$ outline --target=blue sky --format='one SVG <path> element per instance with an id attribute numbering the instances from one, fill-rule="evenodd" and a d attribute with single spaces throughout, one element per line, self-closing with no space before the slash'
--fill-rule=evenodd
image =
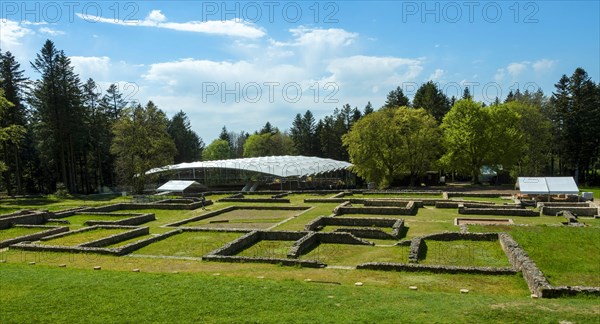
<path id="1" fill-rule="evenodd" d="M 208 143 L 217 137 L 223 124 L 230 130 L 254 132 L 268 121 L 283 130 L 289 128 L 295 115 L 310 109 L 318 119 L 347 103 L 362 109 L 369 100 L 376 108 L 382 105 L 388 92 L 400 85 L 410 98 L 420 84 L 433 79 L 450 97 L 463 91 L 458 89 L 469 85 L 477 100 L 490 101 L 498 94 L 503 99 L 510 90 L 540 87 L 549 95 L 562 74 L 570 75 L 576 67 L 583 67 L 596 83 L 600 80 L 600 9 L 598 1 L 329 1 L 263 2 L 184 1 L 73 1 L 68 3 L 47 1 L 1 1 L 0 6 L 0 49 L 13 52 L 32 79 L 38 78 L 29 65 L 48 37 L 69 56 L 82 80 L 92 77 L 104 89 L 116 82 L 127 99 L 145 102 L 152 100 L 170 116 L 183 109 L 190 118 L 193 129 Z"/>

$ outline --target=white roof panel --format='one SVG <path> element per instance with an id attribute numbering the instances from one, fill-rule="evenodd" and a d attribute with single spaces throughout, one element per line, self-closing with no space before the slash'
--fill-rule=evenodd
<path id="1" fill-rule="evenodd" d="M 164 184 L 160 187 L 155 190 L 160 191 L 170 191 L 181 192 L 193 185 L 198 185 L 200 184 L 195 181 L 187 181 L 175 180 L 171 180 Z"/>
<path id="2" fill-rule="evenodd" d="M 521 193 L 528 194 L 548 194 L 548 189 L 545 177 L 518 177 L 518 186 Z"/>
<path id="3" fill-rule="evenodd" d="M 145 173 L 150 174 L 173 170 L 209 168 L 220 168 L 253 171 L 280 177 L 300 177 L 344 169 L 347 169 L 353 165 L 347 162 L 324 158 L 300 156 L 271 156 L 267 157 L 261 157 L 208 161 L 204 161 L 176 164 L 150 170 Z"/>
<path id="4" fill-rule="evenodd" d="M 546 180 L 548 188 L 550 194 L 578 194 L 579 190 L 577 185 L 572 177 L 547 177 Z"/>
<path id="5" fill-rule="evenodd" d="M 526 194 L 579 194 L 579 189 L 572 177 L 518 177 L 518 186 L 521 193 Z"/>

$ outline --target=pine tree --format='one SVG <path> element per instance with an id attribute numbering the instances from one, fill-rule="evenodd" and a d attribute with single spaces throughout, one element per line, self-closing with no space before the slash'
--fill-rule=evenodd
<path id="1" fill-rule="evenodd" d="M 385 103 L 383 107 L 386 108 L 390 108 L 401 107 L 406 106 L 406 107 L 410 106 L 410 102 L 407 96 L 405 96 L 402 89 L 398 86 L 395 90 L 390 91 L 390 92 L 387 96 L 386 102 Z"/>
<path id="2" fill-rule="evenodd" d="M 413 100 L 413 108 L 423 108 L 435 118 L 440 124 L 445 114 L 451 109 L 450 101 L 444 93 L 438 88 L 436 84 L 430 81 L 421 86 L 417 91 Z"/>
<path id="3" fill-rule="evenodd" d="M 173 118 L 169 121 L 168 132 L 172 138 L 177 149 L 177 153 L 175 156 L 174 163 L 190 162 L 199 161 L 201 158 L 202 151 L 204 147 L 204 144 L 202 140 L 191 128 L 190 122 L 186 114 L 182 110 L 173 116 Z"/>
<path id="4" fill-rule="evenodd" d="M 5 128 L 14 125 L 22 126 L 24 130 L 27 126 L 27 114 L 23 101 L 28 79 L 24 76 L 24 72 L 10 51 L 3 54 L 0 51 L 0 89 L 3 90 L 6 100 L 13 104 L 4 113 L 0 122 L 0 127 Z M 13 180 L 18 194 L 23 192 L 23 166 L 24 150 L 27 144 L 24 140 L 19 141 L 5 141 L 0 149 L 7 168 L 3 178 L 6 189 L 9 194 L 12 194 Z"/>

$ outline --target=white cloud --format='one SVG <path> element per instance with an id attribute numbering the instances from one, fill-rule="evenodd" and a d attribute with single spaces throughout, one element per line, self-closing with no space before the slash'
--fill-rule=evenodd
<path id="1" fill-rule="evenodd" d="M 557 61 L 553 60 L 546 59 L 542 59 L 537 61 L 532 64 L 533 70 L 537 73 L 539 73 L 551 70 L 555 65 Z"/>
<path id="2" fill-rule="evenodd" d="M 264 30 L 258 27 L 254 24 L 240 19 L 234 19 L 219 21 L 192 21 L 180 23 L 176 22 L 167 22 L 167 17 L 159 10 L 152 10 L 144 20 L 139 20 L 125 21 L 90 15 L 84 15 L 80 13 L 75 13 L 78 17 L 87 21 L 114 24 L 128 26 L 139 26 L 160 28 L 181 31 L 237 37 L 250 38 L 254 39 L 263 37 L 266 34 Z"/>
<path id="3" fill-rule="evenodd" d="M 63 35 L 66 33 L 64 32 L 59 30 L 55 30 L 47 27 L 42 27 L 37 30 L 40 32 L 40 33 L 49 35 L 50 36 L 56 36 Z"/>
<path id="4" fill-rule="evenodd" d="M 81 79 L 84 81 L 89 78 L 93 78 L 98 80 L 102 80 L 108 77 L 111 71 L 112 66 L 110 58 L 105 56 L 99 57 L 71 56 L 70 59 L 76 73 L 80 75 Z"/>
<path id="5" fill-rule="evenodd" d="M 442 69 L 436 69 L 428 78 L 428 80 L 435 81 L 439 79 L 444 75 L 445 71 Z"/>
<path id="6" fill-rule="evenodd" d="M 502 81 L 504 79 L 505 75 L 505 69 L 503 68 L 498 68 L 494 77 L 495 80 L 498 81 Z"/>
<path id="7" fill-rule="evenodd" d="M 146 20 L 151 21 L 158 23 L 166 21 L 166 16 L 159 10 L 152 10 L 148 16 L 147 16 Z"/>
<path id="8" fill-rule="evenodd" d="M 6 19 L 0 19 L 0 48 L 5 51 L 6 50 L 10 50 L 12 47 L 21 45 L 23 40 L 27 35 L 31 35 L 35 34 L 33 30 L 22 26 L 18 22 Z"/>
<path id="9" fill-rule="evenodd" d="M 525 61 L 523 62 L 519 62 L 511 63 L 505 68 L 512 77 L 516 77 L 518 76 L 525 71 L 530 63 L 530 62 Z"/>

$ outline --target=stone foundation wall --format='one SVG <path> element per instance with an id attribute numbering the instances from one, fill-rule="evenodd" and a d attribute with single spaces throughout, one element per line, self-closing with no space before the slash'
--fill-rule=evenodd
<path id="1" fill-rule="evenodd" d="M 553 288 L 551 286 L 542 272 L 535 263 L 513 238 L 508 233 L 499 233 L 498 235 L 500 243 L 512 266 L 516 269 L 522 272 L 524 278 L 527 283 L 529 288 L 532 293 L 537 295 L 540 297 L 544 297 L 541 290 Z"/>
<path id="2" fill-rule="evenodd" d="M 364 214 L 387 215 L 416 215 L 418 209 L 414 202 L 410 201 L 406 207 L 343 207 L 341 206 L 336 208 L 333 212 L 337 215 L 348 214 Z"/>
<path id="3" fill-rule="evenodd" d="M 331 233 L 311 232 L 296 241 L 288 253 L 288 258 L 297 258 L 305 252 L 311 250 L 316 246 L 323 243 L 336 244 L 365 245 L 374 245 L 373 243 L 359 238 L 349 233 L 337 233 L 335 232 Z"/>
<path id="4" fill-rule="evenodd" d="M 593 207 L 591 203 L 585 202 L 537 202 L 537 207 L 539 208 L 544 206 L 547 207 Z"/>
<path id="5" fill-rule="evenodd" d="M 24 225 L 40 225 L 45 223 L 47 219 L 52 217 L 53 214 L 48 212 L 30 211 L 20 211 L 20 212 L 4 215 L 0 220 L 0 229 L 5 229 L 17 224 Z"/>
<path id="6" fill-rule="evenodd" d="M 457 197 L 466 197 L 464 196 L 472 197 L 493 198 L 499 198 L 502 196 L 501 194 L 493 193 L 470 192 L 447 192 L 448 198 Z"/>
<path id="7" fill-rule="evenodd" d="M 398 238 L 402 229 L 404 226 L 404 219 L 378 218 L 361 218 L 329 217 L 321 216 L 308 223 L 305 227 L 305 231 L 317 231 L 326 226 L 361 226 L 364 228 L 346 228 L 338 229 L 334 232 L 347 232 L 359 237 L 366 238 L 389 239 Z M 388 234 L 380 229 L 372 228 L 374 226 L 392 228 L 392 233 Z"/>
<path id="8" fill-rule="evenodd" d="M 297 266 L 311 268 L 321 268 L 327 266 L 319 261 L 313 260 L 301 260 L 293 259 L 271 258 L 246 257 L 236 256 L 209 255 L 202 256 L 202 260 L 209 261 L 229 262 L 236 263 L 259 263 L 278 264 L 288 266 Z"/>
<path id="9" fill-rule="evenodd" d="M 129 210 L 148 209 L 171 210 L 191 210 L 196 209 L 202 207 L 202 202 L 195 202 L 190 204 L 180 204 L 174 203 L 170 204 L 162 203 L 119 203 L 105 206 L 90 208 L 89 211 L 96 212 L 111 212 L 121 210 Z M 204 202 L 204 206 L 208 206 L 213 204 L 212 200 L 207 200 Z"/>
<path id="10" fill-rule="evenodd" d="M 529 209 L 511 208 L 506 209 L 500 208 L 464 208 L 466 207 L 460 208 L 459 206 L 458 212 L 459 214 L 478 215 L 493 215 L 516 216 L 520 216 L 533 217 L 540 216 L 540 213 L 537 211 Z"/>
<path id="11" fill-rule="evenodd" d="M 242 202 L 251 203 L 290 203 L 290 199 L 284 198 L 223 198 L 218 201 L 221 202 L 233 202 L 238 203 Z"/>
<path id="12" fill-rule="evenodd" d="M 221 247 L 207 254 L 209 255 L 220 256 L 231 256 L 236 254 L 250 247 L 260 240 L 260 233 L 257 231 L 252 231 L 235 240 L 231 242 L 227 243 Z"/>
<path id="13" fill-rule="evenodd" d="M 230 206 L 224 208 L 196 216 L 172 223 L 164 225 L 166 227 L 177 227 L 184 224 L 201 220 L 213 217 L 218 215 L 236 210 L 275 210 L 298 211 L 304 211 L 309 209 L 312 207 L 292 206 Z"/>
<path id="14" fill-rule="evenodd" d="M 149 234 L 149 227 L 141 227 L 137 228 L 133 228 L 132 230 L 122 233 L 115 234 L 110 236 L 89 242 L 84 243 L 79 245 L 81 247 L 104 247 L 110 245 L 115 244 L 119 242 L 124 241 L 137 237 Z"/>
<path id="15" fill-rule="evenodd" d="M 409 202 L 410 201 L 389 200 L 373 200 L 369 199 L 364 201 L 364 206 L 374 206 L 395 207 L 406 207 Z"/>
<path id="16" fill-rule="evenodd" d="M 20 242 L 29 241 L 36 241 L 43 237 L 57 234 L 69 231 L 69 228 L 61 226 L 59 227 L 54 226 L 32 225 L 15 225 L 15 227 L 41 228 L 46 228 L 47 230 L 36 233 L 31 234 L 9 239 L 3 240 L 5 241 L 0 241 L 0 249 Z"/>
<path id="17" fill-rule="evenodd" d="M 513 275 L 518 272 L 512 268 L 479 267 L 454 266 L 438 265 L 407 264 L 399 263 L 370 262 L 357 265 L 357 269 L 381 270 L 388 271 L 424 272 L 458 274 L 458 273 L 475 274 L 498 275 Z"/>
<path id="18" fill-rule="evenodd" d="M 99 220 L 94 220 L 86 221 L 85 224 L 89 226 L 98 225 L 139 225 L 148 222 L 156 220 L 155 214 L 130 214 L 134 216 L 127 218 L 113 221 Z"/>
<path id="19" fill-rule="evenodd" d="M 564 211 L 568 211 L 575 215 L 580 216 L 593 216 L 599 214 L 598 208 L 594 207 L 556 207 L 543 206 L 541 209 L 542 214 L 550 216 L 556 216 L 559 212 Z"/>
<path id="20" fill-rule="evenodd" d="M 177 234 L 181 233 L 183 231 L 177 229 L 159 235 L 125 245 L 115 249 L 117 255 L 125 255 L 137 250 L 148 245 L 165 239 Z"/>

